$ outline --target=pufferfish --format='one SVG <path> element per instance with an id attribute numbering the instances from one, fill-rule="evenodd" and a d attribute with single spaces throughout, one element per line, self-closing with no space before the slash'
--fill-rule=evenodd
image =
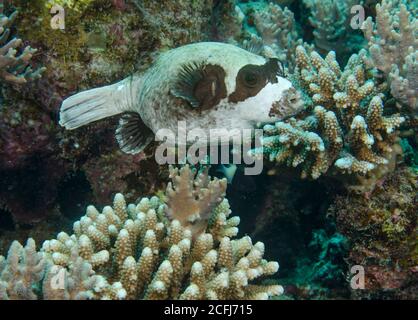
<path id="1" fill-rule="evenodd" d="M 70 130 L 110 116 L 121 114 L 119 125 L 116 131 L 116 138 L 122 151 L 131 154 L 139 153 L 152 141 L 159 129 L 167 129 L 177 133 L 179 120 L 187 123 L 187 130 L 199 129 L 204 131 L 209 138 L 209 129 L 253 129 L 257 124 L 277 121 L 298 112 L 302 105 L 295 101 L 296 91 L 289 80 L 285 78 L 281 63 L 276 58 L 266 58 L 233 45 L 214 42 L 202 42 L 187 45 L 162 53 L 150 68 L 141 75 L 133 75 L 117 83 L 81 92 L 64 100 L 60 110 L 60 124 Z"/>

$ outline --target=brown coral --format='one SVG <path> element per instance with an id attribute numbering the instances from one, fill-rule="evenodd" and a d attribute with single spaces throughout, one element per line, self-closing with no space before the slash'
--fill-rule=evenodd
<path id="1" fill-rule="evenodd" d="M 388 175 L 375 189 L 369 196 L 360 195 L 338 196 L 334 204 L 330 209 L 330 213 L 336 217 L 338 229 L 352 243 L 348 260 L 350 265 L 362 265 L 365 270 L 365 290 L 356 290 L 353 294 L 358 297 L 378 297 L 382 290 L 386 290 L 386 296 L 392 296 L 396 298 L 416 298 L 417 277 L 416 272 L 418 264 L 417 217 L 418 200 L 417 195 L 417 174 L 409 168 L 403 167 Z"/>

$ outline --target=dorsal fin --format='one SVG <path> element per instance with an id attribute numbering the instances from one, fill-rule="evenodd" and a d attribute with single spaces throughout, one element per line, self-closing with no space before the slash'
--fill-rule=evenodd
<path id="1" fill-rule="evenodd" d="M 152 141 L 154 135 L 151 129 L 148 128 L 143 122 L 139 114 L 134 112 L 124 114 L 120 119 L 119 125 L 116 131 L 116 138 L 120 147 L 123 152 L 130 154 L 136 154 L 144 150 L 147 145 Z"/>

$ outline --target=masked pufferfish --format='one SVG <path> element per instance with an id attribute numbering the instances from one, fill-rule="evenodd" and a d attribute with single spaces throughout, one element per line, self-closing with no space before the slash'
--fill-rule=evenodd
<path id="1" fill-rule="evenodd" d="M 161 54 L 154 64 L 143 75 L 134 75 L 114 84 L 81 92 L 70 97 L 63 101 L 60 112 L 60 124 L 70 130 L 110 116 L 122 114 L 116 133 L 116 138 L 122 151 L 131 154 L 139 153 L 153 140 L 156 132 L 160 129 L 167 129 L 177 132 L 179 121 L 186 121 L 187 130 L 202 129 L 209 138 L 209 129 L 253 129 L 257 124 L 277 121 L 297 113 L 302 106 L 295 102 L 296 91 L 290 81 L 286 79 L 280 62 L 274 58 L 266 58 L 230 44 L 211 42 L 201 42 L 180 47 Z"/>

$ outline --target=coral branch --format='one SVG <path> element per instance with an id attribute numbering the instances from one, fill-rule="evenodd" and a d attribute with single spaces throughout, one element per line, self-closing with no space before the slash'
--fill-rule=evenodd
<path id="1" fill-rule="evenodd" d="M 376 22 L 374 22 L 370 16 L 363 24 L 364 34 L 368 41 L 369 49 L 374 66 L 382 72 L 390 82 L 391 93 L 399 102 L 408 105 L 416 114 L 418 111 L 418 64 L 417 60 L 418 52 L 418 20 L 407 7 L 407 5 L 398 0 L 384 0 L 376 6 Z M 412 10 L 414 4 L 406 1 Z"/>
<path id="2" fill-rule="evenodd" d="M 10 39 L 10 27 L 13 23 L 17 15 L 17 11 L 15 11 L 9 16 L 4 15 L 4 7 L 3 0 L 0 0 L 0 79 L 6 82 L 14 84 L 23 84 L 31 80 L 38 79 L 45 68 L 34 70 L 30 67 L 30 62 L 33 56 L 38 51 L 28 46 L 22 48 L 23 41 L 18 38 L 14 38 Z"/>
<path id="3" fill-rule="evenodd" d="M 345 68 L 341 69 L 335 57 L 335 53 L 331 52 L 324 58 L 314 51 L 310 54 L 300 45 L 296 51 L 296 66 L 293 80 L 301 88 L 307 101 L 308 108 L 313 108 L 312 114 L 302 120 L 291 119 L 286 122 L 278 122 L 274 126 L 270 125 L 263 127 L 267 136 L 262 141 L 264 148 L 252 150 L 251 154 L 260 156 L 262 151 L 270 160 L 296 167 L 302 164 L 302 177 L 310 176 L 315 179 L 326 172 L 333 165 L 342 172 L 366 174 L 381 164 L 385 164 L 396 138 L 396 129 L 406 119 L 396 114 L 388 117 L 383 116 L 383 94 L 385 87 L 374 82 L 370 69 L 367 53 L 364 49 L 357 55 L 352 55 Z"/>

